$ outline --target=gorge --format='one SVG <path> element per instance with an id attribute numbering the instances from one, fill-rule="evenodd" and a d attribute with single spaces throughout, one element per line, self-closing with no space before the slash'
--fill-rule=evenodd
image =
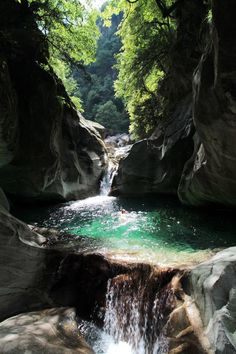
<path id="1" fill-rule="evenodd" d="M 113 158 L 102 138 L 102 131 L 97 124 L 86 120 L 72 102 L 62 82 L 57 76 L 49 62 L 50 45 L 37 21 L 40 13 L 35 10 L 40 3 L 44 5 L 48 2 L 2 0 L 0 6 L 0 260 L 0 352 L 5 353 L 164 354 L 205 354 L 230 354 L 236 352 L 236 289 L 235 197 L 236 153 L 234 145 L 235 123 L 235 83 L 236 27 L 234 19 L 236 5 L 233 0 L 212 0 L 210 10 L 212 17 L 210 26 L 204 27 L 203 21 L 209 10 L 209 1 L 193 0 L 164 2 L 170 11 L 172 3 L 177 25 L 168 72 L 161 84 L 160 90 L 166 102 L 165 109 L 168 119 L 159 120 L 151 136 L 134 143 Z M 110 193 L 100 193 L 101 181 L 111 181 Z M 116 173 L 113 165 L 120 159 Z M 109 171 L 109 158 L 114 160 Z M 107 178 L 107 171 L 115 178 Z"/>

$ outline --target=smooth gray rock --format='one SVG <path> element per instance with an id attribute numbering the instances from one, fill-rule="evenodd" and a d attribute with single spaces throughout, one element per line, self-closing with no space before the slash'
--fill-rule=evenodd
<path id="1" fill-rule="evenodd" d="M 28 353 L 37 354 L 77 354 L 94 354 L 94 352 L 85 341 L 78 331 L 78 327 L 76 321 L 76 317 L 75 310 L 70 308 L 56 308 L 37 312 L 32 312 L 18 315 L 10 318 L 0 323 L 0 353 L 19 354 L 24 354 Z"/>
<path id="2" fill-rule="evenodd" d="M 170 118 L 168 122 L 163 123 L 159 123 L 158 127 L 151 138 L 140 141 L 133 145 L 130 151 L 126 157 L 120 161 L 119 167 L 112 184 L 111 191 L 111 195 L 128 195 L 169 194 L 176 194 L 179 182 L 185 162 L 191 156 L 193 147 L 192 134 L 192 122 L 191 97 L 187 96 L 178 106 L 175 112 Z"/>
<path id="3" fill-rule="evenodd" d="M 189 276 L 190 282 L 191 294 L 199 308 L 207 336 L 215 354 L 236 354 L 236 247 L 232 247 L 224 250 L 218 253 L 210 260 L 199 265 L 192 270 Z"/>
<path id="4" fill-rule="evenodd" d="M 236 10 L 236 4 L 234 0 L 213 0 L 213 23 L 210 41 L 207 52 L 202 58 L 194 76 L 194 84 L 193 88 L 194 94 L 194 123 L 196 127 L 197 135 L 195 142 L 195 151 L 190 161 L 186 164 L 178 192 L 180 199 L 183 203 L 197 206 L 212 203 L 218 203 L 231 206 L 236 204 L 236 146 L 235 142 L 236 130 L 236 90 L 235 86 L 236 78 L 236 45 L 235 41 L 236 33 L 236 24 L 234 15 Z"/>

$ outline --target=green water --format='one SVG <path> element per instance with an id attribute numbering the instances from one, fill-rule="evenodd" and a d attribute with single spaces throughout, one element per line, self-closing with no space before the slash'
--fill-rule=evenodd
<path id="1" fill-rule="evenodd" d="M 15 210 L 15 215 L 28 223 L 42 227 L 51 227 L 66 231 L 76 240 L 80 236 L 85 236 L 86 242 L 82 247 L 90 251 L 94 249 L 115 258 L 121 258 L 131 260 L 143 260 L 163 264 L 190 264 L 202 261 L 218 250 L 225 247 L 234 246 L 236 242 L 234 234 L 236 223 L 234 216 L 225 210 L 216 210 L 210 212 L 206 210 L 196 210 L 183 207 L 176 201 L 163 199 L 122 199 L 111 197 L 100 196 L 80 201 L 51 207 L 23 208 Z M 121 209 L 126 209 L 123 215 Z"/>

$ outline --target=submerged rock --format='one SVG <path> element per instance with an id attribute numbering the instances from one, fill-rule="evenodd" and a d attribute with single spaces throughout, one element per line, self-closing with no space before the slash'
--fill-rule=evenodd
<path id="1" fill-rule="evenodd" d="M 175 112 L 170 118 L 168 122 L 160 123 L 154 134 L 151 138 L 140 141 L 133 145 L 128 155 L 123 159 L 121 159 L 118 171 L 114 178 L 111 190 L 111 195 L 137 195 L 158 194 L 162 193 L 169 194 L 176 194 L 179 182 L 185 162 L 191 155 L 193 151 L 191 97 L 186 97 L 179 105 Z"/>
<path id="2" fill-rule="evenodd" d="M 76 314 L 74 309 L 66 308 L 57 308 L 47 310 L 22 314 L 12 317 L 0 323 L 0 353 L 22 354 L 29 353 L 40 354 L 44 353 L 51 354 L 95 354 L 94 352 L 85 341 L 78 331 L 78 326 L 76 322 Z"/>

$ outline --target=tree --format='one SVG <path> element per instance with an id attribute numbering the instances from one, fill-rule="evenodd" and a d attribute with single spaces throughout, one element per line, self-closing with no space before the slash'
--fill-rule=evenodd
<path id="1" fill-rule="evenodd" d="M 104 14 L 105 21 L 109 26 L 112 14 L 124 13 L 124 17 L 118 33 L 122 42 L 121 50 L 117 57 L 118 78 L 115 84 L 116 95 L 123 99 L 130 116 L 131 125 L 130 129 L 132 134 L 137 138 L 147 137 L 154 131 L 158 121 L 166 118 L 173 113 L 177 103 L 191 92 L 193 72 L 203 51 L 204 38 L 201 42 L 201 35 L 205 20 L 210 1 L 206 0 L 111 0 Z"/>
<path id="2" fill-rule="evenodd" d="M 118 33 L 122 42 L 121 50 L 117 57 L 117 62 L 118 78 L 115 84 L 116 95 L 124 100 L 129 113 L 131 122 L 130 129 L 131 133 L 137 138 L 142 138 L 148 136 L 154 129 L 158 120 L 162 118 L 165 104 L 163 98 L 158 92 L 160 86 L 164 77 L 168 70 L 170 59 L 169 61 L 171 47 L 175 38 L 175 21 L 168 17 L 164 20 L 161 6 L 157 6 L 157 0 L 139 0 L 133 1 L 123 0 L 117 1 L 113 0 L 104 15 L 107 24 L 109 25 L 109 19 L 113 13 L 119 13 L 121 10 L 124 14 L 124 19 Z M 171 6 L 172 1 L 166 1 L 166 6 Z"/>
<path id="3" fill-rule="evenodd" d="M 87 70 L 90 75 L 90 80 L 84 78 L 81 72 L 74 71 L 74 77 L 79 83 L 81 93 L 81 97 L 83 101 L 85 117 L 97 121 L 105 126 L 108 130 L 110 134 L 128 132 L 129 121 L 128 116 L 121 99 L 115 97 L 114 88 L 114 82 L 117 77 L 117 72 L 114 67 L 116 63 L 116 56 L 120 49 L 121 45 L 120 39 L 116 34 L 119 25 L 122 19 L 122 14 L 119 15 L 113 15 L 111 21 L 111 25 L 109 28 L 104 26 L 101 17 L 98 18 L 97 23 L 101 33 L 101 35 L 98 41 L 96 57 L 95 62 L 86 67 Z"/>
<path id="4" fill-rule="evenodd" d="M 14 0 L 20 3 L 23 7 L 27 8 L 27 11 L 32 14 L 47 43 L 49 50 L 47 59 L 48 63 L 54 70 L 58 76 L 63 82 L 67 90 L 73 101 L 80 110 L 82 109 L 78 92 L 79 90 L 77 82 L 73 78 L 71 74 L 72 68 L 76 66 L 84 71 L 84 66 L 90 64 L 95 58 L 96 48 L 99 32 L 96 25 L 97 11 L 92 11 L 90 7 L 84 5 L 78 0 Z"/>
<path id="5" fill-rule="evenodd" d="M 109 130 L 110 134 L 118 133 L 116 132 L 118 131 L 123 132 L 127 130 L 128 126 L 128 122 L 122 115 L 122 113 L 118 112 L 116 105 L 110 100 L 105 103 L 98 106 L 95 117 L 95 121 L 103 125 Z"/>

